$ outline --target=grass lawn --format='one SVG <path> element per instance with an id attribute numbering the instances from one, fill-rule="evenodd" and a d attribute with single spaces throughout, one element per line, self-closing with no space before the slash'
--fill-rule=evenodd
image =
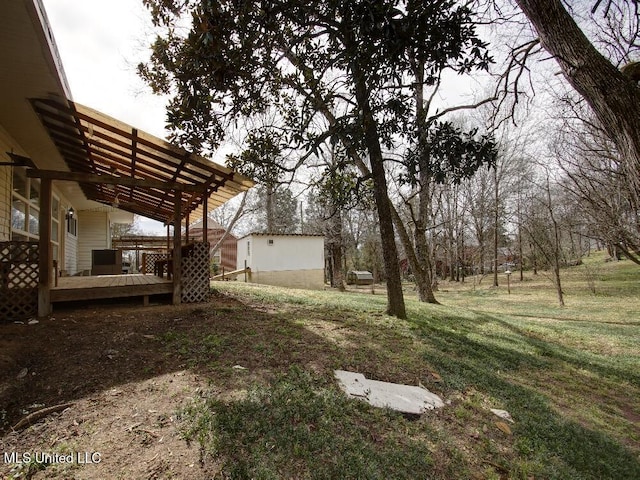
<path id="1" fill-rule="evenodd" d="M 440 284 L 439 305 L 420 304 L 407 286 L 408 321 L 403 321 L 384 315 L 385 295 L 292 290 L 227 282 L 213 284 L 215 293 L 239 302 L 227 312 L 243 318 L 243 327 L 216 333 L 204 331 L 198 339 L 169 331 L 162 339 L 168 351 L 177 352 L 189 366 L 205 366 L 211 387 L 180 413 L 185 439 L 201 444 L 202 462 L 226 478 L 314 478 L 545 479 L 639 479 L 640 471 L 640 267 L 627 262 L 607 263 L 597 254 L 583 265 L 563 271 L 566 307 L 558 308 L 554 287 L 543 272 L 536 279 L 528 272 L 523 283 L 513 274 L 510 295 L 505 286 L 490 288 L 491 279 Z M 445 407 L 413 419 L 345 398 L 332 376 L 334 369 L 357 371 L 373 379 L 424 386 L 445 399 Z M 490 412 L 490 408 L 507 409 L 515 422 L 506 422 Z"/>

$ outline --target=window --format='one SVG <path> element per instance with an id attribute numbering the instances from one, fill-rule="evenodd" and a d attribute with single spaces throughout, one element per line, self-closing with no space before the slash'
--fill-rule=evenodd
<path id="1" fill-rule="evenodd" d="M 270 246 L 274 245 L 274 240 L 272 239 L 268 239 L 268 245 Z"/>
<path id="2" fill-rule="evenodd" d="M 12 203 L 11 224 L 12 230 L 26 231 L 26 207 L 25 202 L 17 198 L 13 198 Z"/>
<path id="3" fill-rule="evenodd" d="M 39 179 L 31 179 L 26 176 L 26 168 L 14 168 L 12 174 L 11 232 L 12 239 L 19 241 L 33 241 L 38 239 L 40 232 L 40 209 L 41 185 Z M 52 222 L 51 229 L 51 239 L 54 259 L 57 259 L 60 239 L 60 200 L 55 194 L 52 198 L 51 213 Z"/>
<path id="4" fill-rule="evenodd" d="M 67 220 L 67 232 L 73 236 L 77 236 L 77 219 L 73 217 L 69 217 Z"/>
<path id="5" fill-rule="evenodd" d="M 31 206 L 28 211 L 29 211 L 28 219 L 28 232 L 34 236 L 39 236 L 39 210 Z"/>
<path id="6" fill-rule="evenodd" d="M 11 219 L 12 239 L 17 240 L 34 240 L 38 238 L 39 234 L 39 214 L 40 184 L 39 180 L 27 178 L 25 168 L 14 168 L 12 178 L 12 200 Z"/>
<path id="7" fill-rule="evenodd" d="M 59 261 L 60 230 L 60 202 L 59 198 L 54 195 L 52 198 L 51 211 L 52 222 L 51 225 L 51 232 L 52 254 L 53 260 L 60 262 Z"/>
<path id="8" fill-rule="evenodd" d="M 33 179 L 29 179 L 29 191 L 30 193 L 29 198 L 31 203 L 35 205 L 39 205 L 40 195 L 40 185 L 39 180 Z"/>
<path id="9" fill-rule="evenodd" d="M 52 209 L 51 216 L 52 214 L 52 219 L 57 222 L 59 217 L 60 211 L 60 202 L 59 200 L 55 195 L 52 200 Z"/>
<path id="10" fill-rule="evenodd" d="M 247 242 L 247 256 L 250 256 L 251 254 L 250 243 L 252 242 L 248 241 Z"/>

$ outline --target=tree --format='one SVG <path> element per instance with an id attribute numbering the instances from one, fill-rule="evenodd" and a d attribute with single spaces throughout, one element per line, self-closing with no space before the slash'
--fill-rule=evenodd
<path id="1" fill-rule="evenodd" d="M 134 214 L 132 223 L 111 223 L 111 238 L 118 238 L 127 235 L 138 235 L 142 234 L 141 228 L 139 223 L 140 217 Z"/>
<path id="2" fill-rule="evenodd" d="M 630 193 L 634 188 L 621 164 L 619 156 L 602 130 L 598 125 L 565 116 L 563 131 L 558 135 L 555 146 L 557 163 L 564 175 L 561 185 L 568 194 L 574 206 L 574 218 L 579 221 L 589 235 L 607 244 L 611 250 L 618 249 L 634 262 L 640 265 L 640 259 L 635 252 L 640 251 L 640 205 L 635 204 L 635 197 Z M 572 229 L 580 234 L 579 225 Z"/>
<path id="3" fill-rule="evenodd" d="M 352 165 L 348 161 L 343 148 L 338 144 L 332 144 L 320 154 L 322 165 L 319 177 L 313 180 L 311 184 L 312 189 L 308 197 L 306 214 L 307 218 L 307 228 L 311 228 L 311 232 L 323 234 L 325 238 L 325 248 L 327 255 L 327 264 L 328 276 L 331 286 L 341 291 L 345 291 L 344 262 L 345 243 L 343 232 L 344 228 L 343 218 L 349 210 L 372 203 L 370 182 L 359 182 L 357 173 Z"/>
<path id="4" fill-rule="evenodd" d="M 429 247 L 428 233 L 433 227 L 432 193 L 435 186 L 449 183 L 458 184 L 474 175 L 482 165 L 490 166 L 495 164 L 496 152 L 495 144 L 488 136 L 477 136 L 477 129 L 466 131 L 449 122 L 441 122 L 434 118 L 419 127 L 418 139 L 414 147 L 407 152 L 404 159 L 405 171 L 401 177 L 401 183 L 411 186 L 410 195 L 405 198 L 410 217 L 409 225 L 413 225 L 413 249 L 409 240 L 409 236 L 400 222 L 396 222 L 418 289 L 419 300 L 437 304 L 433 291 L 432 282 L 433 276 L 431 258 L 433 249 Z"/>
<path id="5" fill-rule="evenodd" d="M 258 185 L 254 201 L 250 208 L 253 212 L 254 219 L 254 231 L 259 232 L 278 234 L 287 234 L 299 232 L 298 203 L 291 190 L 287 185 L 278 185 L 277 188 L 269 190 L 266 186 Z"/>
<path id="6" fill-rule="evenodd" d="M 552 268 L 553 275 L 552 280 L 556 288 L 559 306 L 565 305 L 560 272 L 563 257 L 561 241 L 561 227 L 558 214 L 559 206 L 557 185 L 551 184 L 551 174 L 548 167 L 541 165 L 540 179 L 532 178 L 529 192 L 524 221 L 522 226 L 536 249 L 544 258 L 547 266 Z"/>
<path id="7" fill-rule="evenodd" d="M 245 148 L 240 155 L 227 155 L 227 164 L 232 168 L 260 182 L 254 204 L 251 209 L 255 212 L 259 212 L 258 221 L 258 230 L 271 233 L 294 233 L 297 228 L 297 203 L 291 191 L 287 186 L 290 180 L 283 177 L 295 173 L 296 165 L 288 166 L 283 154 L 282 135 L 273 128 L 264 126 L 250 131 L 246 137 Z"/>
<path id="8" fill-rule="evenodd" d="M 290 121 L 290 141 L 312 151 L 327 135 L 342 142 L 352 158 L 357 155 L 368 160 L 367 170 L 373 182 L 387 282 L 388 314 L 406 318 L 382 147 L 391 148 L 406 131 L 407 119 L 411 114 L 412 65 L 424 65 L 426 83 L 434 83 L 443 68 L 451 66 L 461 73 L 488 66 L 490 60 L 473 27 L 473 13 L 468 5 L 458 5 L 452 0 L 422 1 L 302 1 L 286 0 L 261 2 L 144 0 L 157 24 L 167 27 L 165 35 L 155 42 L 150 64 L 140 66 L 140 73 L 156 91 L 173 95 L 168 112 L 169 123 L 176 133 L 173 137 L 199 150 L 216 146 L 227 124 L 237 116 L 262 111 L 269 105 L 286 107 L 285 116 Z M 176 18 L 186 11 L 192 15 L 191 31 L 185 36 L 178 35 Z M 318 113 L 329 119 L 329 132 L 319 132 L 311 119 Z M 337 117 L 330 111 L 339 104 L 342 115 Z"/>
<path id="9" fill-rule="evenodd" d="M 580 95 L 587 101 L 598 120 L 616 147 L 623 162 L 622 167 L 633 182 L 636 201 L 640 195 L 640 90 L 636 81 L 625 75 L 597 50 L 564 7 L 562 0 L 515 0 L 536 29 L 542 45 L 556 60 L 567 80 Z M 632 10 L 631 2 L 622 0 L 608 0 L 603 15 L 607 17 L 613 10 L 609 7 L 627 4 Z M 594 0 L 594 13 L 602 2 Z M 634 1 L 636 17 L 638 5 Z"/>
<path id="10" fill-rule="evenodd" d="M 210 245 L 210 259 L 214 256 L 221 247 L 239 221 L 248 212 L 245 208 L 249 191 L 245 191 L 240 199 L 240 202 L 230 217 L 226 215 L 228 207 L 228 203 L 225 203 L 209 214 L 210 218 L 215 220 L 219 225 L 223 227 L 224 232 L 215 245 Z"/>

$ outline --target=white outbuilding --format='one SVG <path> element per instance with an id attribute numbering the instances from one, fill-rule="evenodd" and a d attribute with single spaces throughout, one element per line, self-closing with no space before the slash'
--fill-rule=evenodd
<path id="1" fill-rule="evenodd" d="M 315 289 L 324 289 L 324 239 L 323 235 L 252 233 L 238 240 L 237 247 L 237 265 L 239 270 L 249 266 L 250 272 L 246 276 L 248 282 L 294 288 Z M 245 276 L 240 275 L 237 280 L 243 280 Z"/>

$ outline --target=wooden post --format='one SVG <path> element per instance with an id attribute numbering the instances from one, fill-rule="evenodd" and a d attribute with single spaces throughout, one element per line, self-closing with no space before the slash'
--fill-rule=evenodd
<path id="1" fill-rule="evenodd" d="M 181 302 L 182 284 L 181 271 L 181 193 L 175 190 L 174 219 L 173 258 L 173 304 L 178 306 Z"/>
<path id="2" fill-rule="evenodd" d="M 189 244 L 190 240 L 189 241 L 190 230 L 189 221 L 190 223 L 190 218 L 189 214 L 186 215 L 185 224 L 185 237 L 186 241 L 185 244 Z"/>
<path id="3" fill-rule="evenodd" d="M 203 201 L 203 238 L 202 240 L 205 244 L 208 240 L 208 193 L 209 192 L 205 191 Z"/>
<path id="4" fill-rule="evenodd" d="M 52 255 L 51 235 L 52 221 L 51 217 L 52 197 L 52 179 L 42 179 L 40 193 L 39 232 L 39 274 L 38 297 L 38 317 L 44 317 L 48 315 L 52 312 L 51 301 L 50 302 Z"/>
<path id="5" fill-rule="evenodd" d="M 147 264 L 146 260 L 146 256 L 147 256 L 146 252 L 143 252 L 142 255 L 142 268 L 141 272 L 144 274 L 146 274 L 147 273 L 146 268 L 146 264 Z"/>

